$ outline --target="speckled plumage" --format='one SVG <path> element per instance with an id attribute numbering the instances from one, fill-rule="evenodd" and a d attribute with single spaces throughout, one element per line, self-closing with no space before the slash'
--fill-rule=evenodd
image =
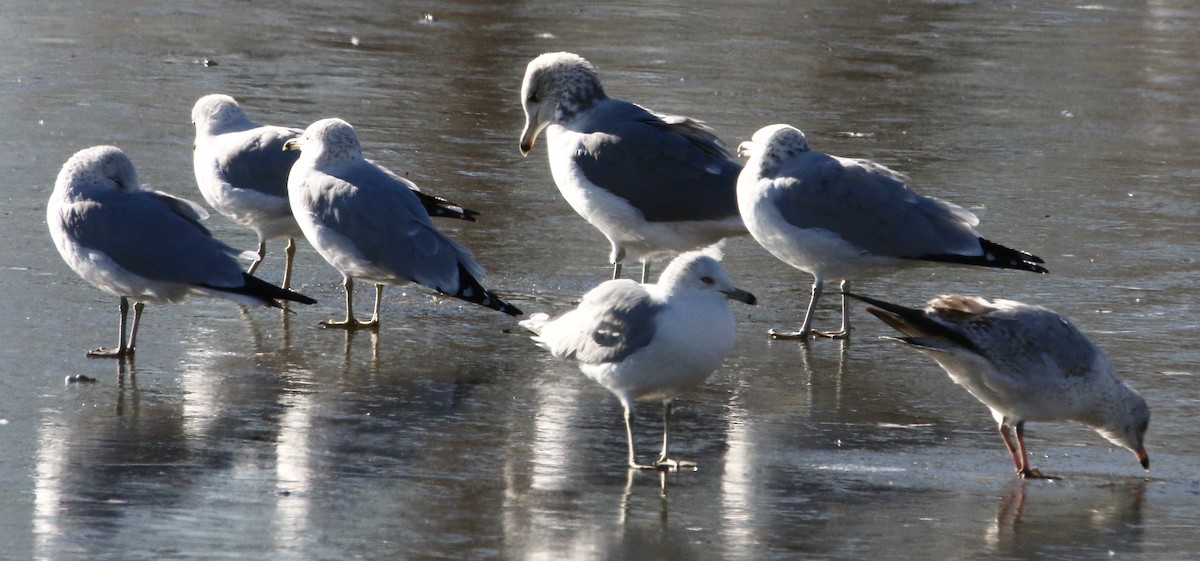
<path id="1" fill-rule="evenodd" d="M 1003 299 L 988 301 L 982 298 L 958 295 L 941 296 L 930 301 L 924 309 L 913 309 L 870 298 L 850 294 L 874 306 L 867 310 L 904 335 L 896 339 L 934 358 L 957 384 L 988 406 L 1013 459 L 1018 474 L 1028 477 L 1041 475 L 1029 465 L 1023 439 L 1023 426 L 1026 421 L 1077 421 L 1092 428 L 1113 443 L 1132 451 L 1146 470 L 1150 462 L 1143 443 L 1151 414 L 1144 399 L 1119 378 L 1107 356 L 1062 316 L 1046 308 Z M 1015 432 L 1015 445 L 1008 435 L 1008 428 Z"/>

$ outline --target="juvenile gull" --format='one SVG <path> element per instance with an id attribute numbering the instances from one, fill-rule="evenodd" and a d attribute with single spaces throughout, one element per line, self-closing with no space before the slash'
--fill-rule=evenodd
<path id="1" fill-rule="evenodd" d="M 780 123 L 762 128 L 739 146 L 739 155 L 750 157 L 738 181 L 738 205 L 750 234 L 775 257 L 814 276 L 809 304 L 799 332 L 770 331 L 771 338 L 806 338 L 812 335 L 847 338 L 850 328 L 844 295 L 842 299 L 842 323 L 840 331 L 827 333 L 812 330 L 813 315 L 826 279 L 840 279 L 843 292 L 850 278 L 893 271 L 902 267 L 933 263 L 950 263 L 1047 273 L 1039 257 L 985 240 L 973 228 L 979 221 L 970 211 L 946 201 L 916 194 L 905 184 L 905 177 L 873 161 L 838 157 L 810 149 L 801 130 Z"/>
<path id="2" fill-rule="evenodd" d="M 484 273 L 469 250 L 437 231 L 410 182 L 363 158 L 357 134 L 349 124 L 339 119 L 323 119 L 310 125 L 301 137 L 285 142 L 284 149 L 300 149 L 302 154 L 291 170 L 288 185 L 292 211 L 306 238 L 322 257 L 343 275 L 346 294 L 346 318 L 340 321 L 332 320 L 322 323 L 327 327 L 350 329 L 378 327 L 383 285 L 402 285 L 415 282 L 448 295 L 512 315 L 521 315 L 520 310 L 483 288 L 476 279 Z M 364 322 L 355 319 L 353 312 L 353 290 L 355 277 L 373 283 L 376 289 L 374 312 L 371 320 Z"/>
<path id="3" fill-rule="evenodd" d="M 228 95 L 210 94 L 199 99 L 192 109 L 192 121 L 196 129 L 193 158 L 197 183 L 204 198 L 214 209 L 238 223 L 255 231 L 259 242 L 257 255 L 247 272 L 253 274 L 265 256 L 267 240 L 278 237 L 288 238 L 283 286 L 290 287 L 293 258 L 295 251 L 294 239 L 303 235 L 292 214 L 287 195 L 288 176 L 292 166 L 299 157 L 299 152 L 282 150 L 284 143 L 301 135 L 300 129 L 258 124 L 248 118 L 236 100 Z M 474 213 L 444 199 L 417 192 L 429 215 L 474 220 Z"/>
<path id="4" fill-rule="evenodd" d="M 747 233 L 737 210 L 736 183 L 741 167 L 709 126 L 687 117 L 654 113 L 638 105 L 606 97 L 595 68 L 579 55 L 560 52 L 543 54 L 528 64 L 522 87 L 522 103 L 527 121 L 519 142 L 522 155 L 528 155 L 539 133 L 545 128 L 550 167 L 556 185 L 571 207 L 605 236 L 611 244 L 610 262 L 614 265 L 613 279 L 619 278 L 623 261 L 627 258 L 643 262 L 642 282 L 647 282 L 652 258 L 702 248 L 729 236 Z"/>
<path id="5" fill-rule="evenodd" d="M 1020 477 L 1044 477 L 1029 464 L 1024 441 L 1025 421 L 1077 421 L 1092 428 L 1109 441 L 1130 450 L 1145 469 L 1149 470 L 1149 458 L 1143 445 L 1151 414 L 1143 398 L 1120 379 L 1106 356 L 1065 318 L 1046 308 L 998 298 L 991 302 L 981 298 L 958 295 L 942 296 L 931 300 L 924 309 L 914 309 L 862 296 L 848 294 L 873 306 L 867 310 L 903 335 L 898 340 L 934 358 L 953 380 L 989 407 Z"/>
<path id="6" fill-rule="evenodd" d="M 58 251 L 69 266 L 85 280 L 103 291 L 120 297 L 120 337 L 116 349 L 102 348 L 89 352 L 88 356 L 125 357 L 134 354 L 138 326 L 145 302 L 175 302 L 194 294 L 222 297 L 246 304 L 279 305 L 277 300 L 290 300 L 312 305 L 316 300 L 265 282 L 243 272 L 236 259 L 243 253 L 217 240 L 198 222 L 208 215 L 199 205 L 167 194 L 142 189 L 130 159 L 115 146 L 98 146 L 78 151 L 62 167 L 47 206 L 47 224 Z M 126 340 L 126 324 L 130 298 L 135 301 L 133 325 Z"/>
<path id="7" fill-rule="evenodd" d="M 695 251 L 681 254 L 664 270 L 657 284 L 639 284 L 626 278 L 606 281 L 586 294 L 576 309 L 552 320 L 545 314 L 535 314 L 520 324 L 538 335 L 533 340 L 557 357 L 576 359 L 584 373 L 614 394 L 623 404 L 630 467 L 650 469 L 679 467 L 680 462 L 670 458 L 668 452 L 668 431 L 672 400 L 677 396 L 699 385 L 718 367 L 733 346 L 735 323 L 727 298 L 754 305 L 754 295 L 735 287 L 717 260 L 707 252 Z M 630 421 L 634 400 L 663 402 L 663 442 L 658 459 L 651 465 L 637 464 Z"/>

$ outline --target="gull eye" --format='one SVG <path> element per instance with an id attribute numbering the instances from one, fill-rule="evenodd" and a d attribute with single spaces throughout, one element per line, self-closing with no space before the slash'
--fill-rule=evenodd
<path id="1" fill-rule="evenodd" d="M 703 276 L 705 277 L 701 277 L 701 281 L 706 285 L 711 285 L 715 282 L 713 278 L 709 276 Z"/>
<path id="2" fill-rule="evenodd" d="M 542 99 L 536 91 L 535 92 L 531 92 L 527 98 L 528 103 L 539 103 Z"/>

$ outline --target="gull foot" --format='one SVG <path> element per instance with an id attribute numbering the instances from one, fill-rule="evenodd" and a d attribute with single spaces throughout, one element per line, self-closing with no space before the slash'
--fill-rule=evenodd
<path id="1" fill-rule="evenodd" d="M 655 462 L 651 468 L 661 471 L 677 471 L 681 469 L 689 469 L 693 471 L 697 471 L 697 465 L 695 462 L 683 460 L 676 460 L 668 458 L 661 458 Z"/>
<path id="2" fill-rule="evenodd" d="M 1042 474 L 1037 468 L 1025 468 L 1024 470 L 1018 471 L 1018 475 L 1023 479 L 1032 479 L 1055 480 L 1059 480 L 1062 478 L 1055 476 L 1049 476 Z"/>
<path id="3" fill-rule="evenodd" d="M 841 330 L 843 331 L 831 332 L 812 331 L 811 336 L 813 338 L 825 338 L 837 340 L 841 340 L 848 339 L 850 333 L 846 330 Z"/>
<path id="4" fill-rule="evenodd" d="M 772 340 L 807 340 L 810 336 L 810 332 L 798 331 L 785 331 L 773 329 L 768 330 L 768 338 Z"/>
<path id="5" fill-rule="evenodd" d="M 111 349 L 102 347 L 87 352 L 86 356 L 93 358 L 116 358 L 120 359 L 132 357 L 134 353 L 134 349 L 130 348 L 122 350 L 118 349 Z"/>
<path id="6" fill-rule="evenodd" d="M 380 322 L 376 321 L 342 320 L 327 320 L 319 323 L 322 328 L 335 329 L 340 329 L 350 331 L 354 331 L 359 329 L 378 330 Z"/>

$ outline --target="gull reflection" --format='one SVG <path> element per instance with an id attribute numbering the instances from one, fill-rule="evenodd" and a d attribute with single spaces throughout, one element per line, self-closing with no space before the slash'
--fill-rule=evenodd
<path id="1" fill-rule="evenodd" d="M 667 484 L 667 477 L 670 470 L 660 469 L 652 473 L 647 473 L 640 469 L 632 468 L 627 468 L 626 481 L 619 508 L 618 523 L 624 526 L 628 521 L 628 517 L 633 507 L 632 501 L 635 477 L 652 477 L 656 475 L 658 480 L 658 495 L 659 519 L 665 531 L 668 517 Z"/>
<path id="2" fill-rule="evenodd" d="M 984 531 L 984 542 L 990 550 L 1006 557 L 1025 558 L 1048 554 L 1054 550 L 1092 551 L 1109 557 L 1141 553 L 1144 540 L 1143 504 L 1146 479 L 1133 479 L 1118 481 L 1093 481 L 1065 483 L 1015 479 L 1008 481 L 1001 492 L 996 516 Z"/>

